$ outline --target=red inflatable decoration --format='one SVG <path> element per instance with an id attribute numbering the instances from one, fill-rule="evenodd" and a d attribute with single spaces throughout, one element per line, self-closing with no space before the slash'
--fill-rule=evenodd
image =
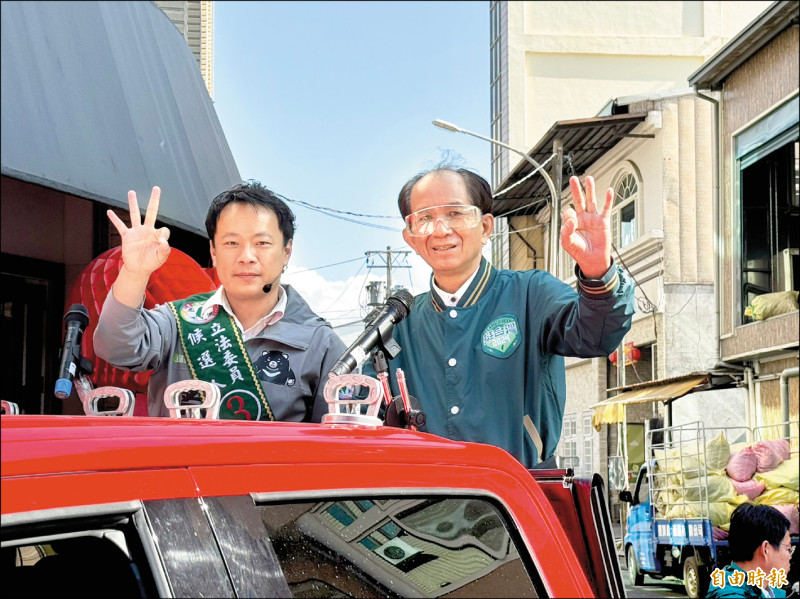
<path id="1" fill-rule="evenodd" d="M 636 364 L 641 357 L 641 351 L 635 347 L 633 341 L 625 344 L 623 352 L 624 356 L 624 366 L 628 366 L 634 364 Z M 616 366 L 618 359 L 617 350 L 615 351 L 609 356 L 609 361 Z"/>
<path id="2" fill-rule="evenodd" d="M 93 364 L 94 372 L 91 379 L 95 387 L 106 386 L 115 386 L 128 389 L 137 394 L 135 415 L 147 415 L 145 395 L 150 372 L 136 373 L 115 368 L 95 355 L 93 345 L 93 334 L 104 302 L 122 266 L 121 247 L 115 247 L 103 253 L 89 263 L 77 277 L 68 295 L 65 310 L 72 304 L 80 303 L 87 307 L 89 314 L 89 324 L 83 336 L 81 347 L 82 354 Z M 204 269 L 188 255 L 176 248 L 172 248 L 166 263 L 152 274 L 145 293 L 144 307 L 148 308 L 197 293 L 212 291 L 217 287 L 215 269 Z"/>

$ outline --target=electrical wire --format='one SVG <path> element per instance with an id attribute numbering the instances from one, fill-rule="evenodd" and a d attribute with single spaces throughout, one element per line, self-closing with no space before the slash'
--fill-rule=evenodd
<path id="1" fill-rule="evenodd" d="M 338 302 L 343 296 L 358 276 L 366 264 L 366 260 L 364 260 L 359 269 L 353 277 L 348 285 L 346 285 L 341 294 L 324 310 L 322 310 L 320 316 L 321 314 L 324 318 L 324 314 Z M 365 277 L 366 282 L 366 276 L 370 275 L 368 270 Z"/>
<path id="2" fill-rule="evenodd" d="M 376 215 L 371 214 L 358 213 L 321 206 L 314 205 L 304 201 L 291 199 L 276 193 L 275 195 L 286 201 L 289 201 L 311 209 L 353 216 L 368 218 L 391 219 L 396 219 L 401 218 L 398 216 Z"/>
<path id="3" fill-rule="evenodd" d="M 375 215 L 345 211 L 327 207 L 319 206 L 300 200 L 292 199 L 275 192 L 276 196 L 286 202 L 299 205 L 309 209 L 331 217 L 368 227 L 395 232 L 401 232 L 402 229 L 364 222 L 341 215 L 355 216 L 365 218 L 394 219 L 399 219 L 399 216 L 395 216 Z"/>
<path id="4" fill-rule="evenodd" d="M 309 209 L 334 218 L 368 227 L 384 230 L 395 232 L 400 232 L 403 230 L 397 228 L 365 222 L 331 213 L 327 210 L 309 206 L 305 206 Z M 297 201 L 285 198 L 286 202 L 297 203 Z"/>
<path id="5" fill-rule="evenodd" d="M 539 170 L 533 170 L 533 171 L 515 183 L 495 193 L 492 197 L 495 198 L 500 195 L 506 193 L 512 189 L 516 187 L 531 177 L 539 172 Z M 551 161 L 556 157 L 555 153 L 541 163 L 540 168 L 543 168 Z"/>
<path id="6" fill-rule="evenodd" d="M 508 232 L 509 231 L 503 232 L 499 232 L 490 234 L 490 238 L 494 238 L 503 235 L 507 234 L 510 236 L 511 234 L 520 233 L 525 231 L 538 229 L 547 226 L 544 224 L 539 224 L 532 226 L 519 229 L 515 229 L 514 231 Z"/>
<path id="7" fill-rule="evenodd" d="M 364 259 L 362 256 L 357 258 L 351 259 L 331 264 L 294 271 L 287 273 L 287 276 L 318 270 L 331 267 Z"/>
<path id="8" fill-rule="evenodd" d="M 496 218 L 507 217 L 512 214 L 519 211 L 527 208 L 531 208 L 543 203 L 548 203 L 548 198 L 542 198 L 532 202 L 500 214 L 495 215 Z"/>

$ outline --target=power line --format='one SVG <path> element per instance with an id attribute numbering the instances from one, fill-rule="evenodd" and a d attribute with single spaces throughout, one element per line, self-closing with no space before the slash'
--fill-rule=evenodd
<path id="1" fill-rule="evenodd" d="M 285 197 L 279 194 L 276 194 L 284 200 L 299 204 L 312 209 L 335 213 L 368 218 L 393 219 L 402 218 L 399 216 L 374 215 L 341 210 L 327 207 L 314 205 L 301 200 L 293 200 Z"/>
<path id="2" fill-rule="evenodd" d="M 284 201 L 303 206 L 309 209 L 331 217 L 368 227 L 395 232 L 401 232 L 402 229 L 364 222 L 343 216 L 344 214 L 366 218 L 397 219 L 402 217 L 396 216 L 372 215 L 339 210 L 327 207 L 317 206 L 301 200 L 295 200 L 278 193 L 274 194 Z"/>
<path id="3" fill-rule="evenodd" d="M 328 212 L 324 210 L 311 207 L 308 208 L 312 210 L 326 215 L 338 219 L 368 227 L 395 232 L 401 232 L 401 229 L 375 224 L 367 223 Z M 286 198 L 286 201 L 296 203 L 296 201 Z"/>
<path id="4" fill-rule="evenodd" d="M 383 261 L 384 265 L 368 265 L 368 269 L 379 268 L 385 265 L 386 271 L 386 288 L 385 299 L 388 299 L 392 292 L 392 268 L 403 268 L 410 269 L 411 267 L 407 262 L 407 256 L 412 252 L 394 250 L 388 245 L 385 251 L 369 251 L 364 253 L 369 259 L 374 255 L 378 255 Z M 400 263 L 397 263 L 398 258 L 400 259 Z"/>
<path id="5" fill-rule="evenodd" d="M 366 261 L 364 261 L 357 272 L 353 277 L 349 284 L 345 286 L 342 292 L 326 309 L 321 311 L 323 315 L 339 301 L 350 287 L 366 264 Z M 366 274 L 368 277 L 369 273 L 369 269 Z"/>
<path id="6" fill-rule="evenodd" d="M 318 270 L 339 265 L 365 259 L 362 256 L 357 258 L 351 259 L 335 263 L 322 266 L 304 269 L 287 273 L 287 275 L 291 275 L 303 273 L 310 271 Z"/>

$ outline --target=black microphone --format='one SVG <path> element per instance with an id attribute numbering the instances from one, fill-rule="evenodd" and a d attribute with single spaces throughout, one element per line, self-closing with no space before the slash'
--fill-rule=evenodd
<path id="1" fill-rule="evenodd" d="M 336 375 L 341 375 L 350 373 L 362 363 L 376 346 L 380 345 L 382 350 L 390 359 L 396 357 L 400 350 L 399 346 L 392 337 L 392 328 L 409 315 L 415 301 L 414 297 L 406 290 L 399 290 L 387 299 L 383 307 L 373 319 L 363 332 L 334 365 L 330 372 Z"/>
<path id="2" fill-rule="evenodd" d="M 262 288 L 262 290 L 265 294 L 269 294 L 271 291 L 275 283 L 280 279 L 281 275 L 280 274 L 270 283 L 265 284 Z"/>
<path id="3" fill-rule="evenodd" d="M 58 378 L 55 384 L 55 396 L 63 400 L 70 396 L 73 384 L 72 382 L 78 368 L 82 366 L 82 361 L 80 353 L 80 345 L 83 333 L 89 322 L 88 310 L 83 304 L 75 304 L 70 306 L 64 318 L 65 326 L 64 344 L 62 348 Z"/>

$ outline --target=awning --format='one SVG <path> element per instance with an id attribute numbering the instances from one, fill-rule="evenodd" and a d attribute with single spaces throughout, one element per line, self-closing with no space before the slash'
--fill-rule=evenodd
<path id="1" fill-rule="evenodd" d="M 613 424 L 625 421 L 625 415 L 626 406 L 636 404 L 647 403 L 655 401 L 667 401 L 679 398 L 695 389 L 695 388 L 708 382 L 708 374 L 683 377 L 676 380 L 630 390 L 622 393 L 614 397 L 594 405 L 595 411 L 592 421 L 593 426 L 599 431 L 603 424 Z"/>
<path id="2" fill-rule="evenodd" d="M 528 154 L 541 165 L 552 155 L 554 141 L 560 138 L 565 156 L 562 166 L 562 190 L 567 187 L 572 170 L 581 175 L 593 164 L 625 138 L 632 135 L 633 130 L 646 119 L 647 113 L 622 114 L 556 122 Z M 516 215 L 535 214 L 542 205 L 531 205 L 533 200 L 539 198 L 550 199 L 550 193 L 544 178 L 539 176 L 520 182 L 530 175 L 534 167 L 526 160 L 521 160 L 514 170 L 501 182 L 497 189 L 506 189 L 514 185 L 513 189 L 494 198 L 492 212 L 496 217 L 512 212 Z M 552 167 L 548 167 L 548 172 L 552 172 Z"/>
<path id="3" fill-rule="evenodd" d="M 128 189 L 137 190 L 140 204 L 145 206 L 153 185 L 161 186 L 160 221 L 205 237 L 205 218 L 210 200 L 241 179 L 192 51 L 168 17 L 152 2 L 2 2 L 1 28 L 0 110 L 0 171 L 3 175 L 126 210 Z"/>

